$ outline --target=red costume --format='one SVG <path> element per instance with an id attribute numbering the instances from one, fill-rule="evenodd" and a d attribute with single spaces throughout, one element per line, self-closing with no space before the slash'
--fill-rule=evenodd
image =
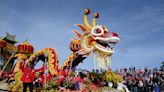
<path id="1" fill-rule="evenodd" d="M 23 73 L 24 72 L 22 77 L 21 80 L 26 83 L 29 83 L 34 81 L 35 77 L 35 73 L 41 70 L 44 71 L 44 68 L 43 67 L 39 69 L 33 70 L 35 69 L 31 69 L 30 67 L 26 67 L 22 68 Z"/>
<path id="2" fill-rule="evenodd" d="M 35 73 L 41 70 L 44 71 L 44 67 L 43 67 L 39 69 L 34 70 L 33 67 L 29 66 L 31 67 L 21 67 L 23 72 L 23 76 L 22 76 L 21 80 L 23 83 L 23 92 L 26 92 L 27 86 L 29 86 L 30 92 L 33 92 L 33 82 L 35 78 Z"/>

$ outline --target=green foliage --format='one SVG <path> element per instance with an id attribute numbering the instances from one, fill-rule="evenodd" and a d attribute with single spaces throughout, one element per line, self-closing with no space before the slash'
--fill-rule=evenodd
<path id="1" fill-rule="evenodd" d="M 51 89 L 58 90 L 59 89 L 59 85 L 57 83 L 57 79 L 51 79 L 48 84 L 47 87 L 47 89 Z"/>
<path id="2" fill-rule="evenodd" d="M 120 75 L 118 75 L 115 73 L 111 71 L 106 71 L 104 75 L 104 80 L 108 81 L 106 82 L 111 82 L 115 84 L 113 85 L 116 85 L 121 82 L 122 82 L 123 79 L 122 78 Z"/>
<path id="3" fill-rule="evenodd" d="M 103 74 L 96 73 L 94 72 L 90 72 L 88 75 L 88 79 L 92 81 L 90 82 L 94 82 L 92 83 L 97 84 L 101 81 L 103 81 Z"/>
<path id="4" fill-rule="evenodd" d="M 66 89 L 75 90 L 76 90 L 76 88 L 73 82 L 73 81 L 70 80 L 72 79 L 66 79 L 64 82 L 64 86 Z"/>

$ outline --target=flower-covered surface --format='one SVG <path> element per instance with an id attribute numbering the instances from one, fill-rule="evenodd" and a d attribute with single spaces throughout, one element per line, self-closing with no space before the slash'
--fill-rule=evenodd
<path id="1" fill-rule="evenodd" d="M 52 79 L 49 82 L 46 88 L 49 89 L 59 91 L 59 92 L 63 90 L 64 92 L 66 91 L 71 92 L 69 91 L 78 92 L 87 92 L 91 91 L 96 92 L 94 91 L 99 92 L 101 92 L 107 90 L 109 91 L 110 90 L 113 92 L 118 92 L 117 87 L 117 83 L 121 82 L 122 81 L 122 77 L 111 71 L 101 72 L 100 73 L 92 71 L 93 72 L 85 71 L 87 70 L 83 70 L 81 71 L 71 71 L 69 76 L 64 77 L 64 75 L 61 79 L 61 77 L 57 77 Z M 112 84 L 116 86 L 112 86 L 108 85 L 108 82 L 114 83 Z M 113 78 L 114 80 L 110 79 Z M 121 90 L 119 91 L 121 92 Z"/>

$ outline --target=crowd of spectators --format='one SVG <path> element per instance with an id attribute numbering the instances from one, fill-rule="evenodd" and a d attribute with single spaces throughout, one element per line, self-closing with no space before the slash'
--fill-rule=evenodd
<path id="1" fill-rule="evenodd" d="M 129 90 L 131 92 L 164 92 L 164 61 L 163 64 L 159 69 L 157 68 L 151 69 L 147 67 L 146 67 L 142 69 L 141 68 L 137 69 L 135 67 L 123 68 L 122 68 L 118 70 L 114 71 L 115 73 L 122 76 L 123 80 L 123 84 L 125 84 Z M 73 83 L 78 84 L 79 84 L 80 81 L 81 83 L 81 79 L 86 79 L 87 76 L 90 81 L 97 86 L 97 84 L 100 84 L 99 87 L 105 86 L 109 86 L 109 84 L 107 84 L 107 80 L 104 80 L 102 75 L 104 75 L 106 71 L 100 70 L 102 71 L 94 70 L 91 72 L 86 70 L 82 70 L 80 69 L 72 73 L 74 74 L 72 76 L 70 71 L 70 79 L 76 80 L 77 82 L 72 81 Z M 69 82 L 64 82 L 63 80 L 67 78 L 69 72 L 65 70 L 60 70 L 59 75 L 57 81 L 57 87 L 61 88 L 59 87 L 64 84 L 62 84 L 62 83 L 61 80 L 63 83 L 67 83 Z M 71 86 L 68 88 L 75 87 L 75 85 L 74 85 L 72 86 Z M 12 76 L 8 76 L 5 78 L 9 78 Z M 77 87 L 73 89 L 79 89 L 79 87 Z M 88 76 L 89 74 L 90 76 L 89 78 Z M 61 82 L 61 83 L 58 83 L 59 82 Z M 1 74 L 1 70 L 0 72 Z M 8 75 L 7 73 L 6 75 Z M 43 77 L 42 79 L 44 79 Z M 42 84 L 41 86 L 43 86 Z M 5 73 L 4 74 L 5 76 Z"/>
<path id="2" fill-rule="evenodd" d="M 116 70 L 116 73 L 122 75 L 124 80 L 123 82 L 128 88 L 131 92 L 164 92 L 164 68 L 162 65 L 160 69 L 154 68 L 156 69 L 150 69 L 147 67 L 146 67 L 143 69 L 136 69 L 135 67 L 125 68 L 121 68 L 120 70 Z"/>

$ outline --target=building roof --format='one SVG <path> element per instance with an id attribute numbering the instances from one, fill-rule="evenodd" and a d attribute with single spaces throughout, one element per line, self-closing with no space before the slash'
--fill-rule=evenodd
<path id="1" fill-rule="evenodd" d="M 18 43 L 20 41 L 17 40 L 15 35 L 12 35 L 8 33 L 7 32 L 5 37 L 3 37 L 3 41 L 4 40 L 12 44 Z"/>

